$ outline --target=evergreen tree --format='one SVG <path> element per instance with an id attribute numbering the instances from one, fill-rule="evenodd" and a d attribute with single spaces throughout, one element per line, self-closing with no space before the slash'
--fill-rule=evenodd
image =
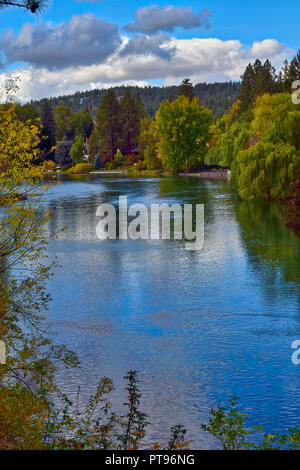
<path id="1" fill-rule="evenodd" d="M 276 72 L 270 61 L 267 59 L 264 64 L 258 59 L 253 64 L 249 63 L 246 68 L 244 73 L 241 77 L 242 81 L 241 90 L 239 97 L 241 104 L 240 108 L 241 112 L 247 110 L 257 97 L 267 93 L 271 94 L 279 91 L 279 83 L 277 79 Z"/>
<path id="2" fill-rule="evenodd" d="M 271 94 L 275 92 L 277 87 L 276 82 L 277 78 L 275 69 L 272 65 L 268 58 L 262 66 L 261 62 L 256 72 L 254 63 L 255 79 L 255 83 L 253 92 L 255 97 L 260 96 L 266 93 L 270 93 Z M 261 61 L 256 61 L 259 62 Z"/>
<path id="3" fill-rule="evenodd" d="M 290 64 L 289 69 L 289 80 L 291 86 L 292 84 L 292 82 L 298 80 L 300 80 L 300 48 L 297 52 L 297 53 L 293 58 Z"/>
<path id="4" fill-rule="evenodd" d="M 193 84 L 190 81 L 190 79 L 186 78 L 184 79 L 183 79 L 179 87 L 179 91 L 178 95 L 187 97 L 191 100 L 195 97 Z"/>
<path id="5" fill-rule="evenodd" d="M 41 138 L 40 149 L 42 158 L 46 160 L 54 160 L 54 154 L 53 147 L 55 147 L 56 141 L 56 137 L 55 122 L 54 117 L 49 101 L 45 99 L 42 103 L 41 118 L 42 129 L 41 132 Z"/>
<path id="6" fill-rule="evenodd" d="M 144 105 L 141 98 L 140 93 L 141 92 L 138 92 L 135 99 L 135 106 L 139 121 L 147 117 L 147 113 Z"/>
<path id="7" fill-rule="evenodd" d="M 121 111 L 122 135 L 122 139 L 127 155 L 131 155 L 133 146 L 137 144 L 137 140 L 138 138 L 140 121 L 139 117 L 139 113 L 136 107 L 136 104 L 129 91 L 127 91 L 122 99 L 120 107 Z"/>
<path id="8" fill-rule="evenodd" d="M 248 108 L 253 98 L 253 89 L 255 81 L 255 75 L 253 67 L 251 63 L 249 63 L 246 68 L 244 73 L 241 77 L 242 81 L 241 88 L 241 93 L 240 91 L 239 99 L 241 103 L 241 111 L 243 111 Z"/>
<path id="9" fill-rule="evenodd" d="M 92 140 L 98 141 L 99 145 L 99 150 L 102 152 L 107 152 L 109 155 L 112 161 L 119 145 L 120 125 L 120 106 L 113 90 L 109 89 L 106 93 L 98 110 L 96 120 L 95 128 L 93 132 L 94 136 Z"/>
<path id="10" fill-rule="evenodd" d="M 84 139 L 88 139 L 90 137 L 94 127 L 94 123 L 93 118 L 88 107 L 86 107 L 83 112 L 82 112 L 75 114 L 75 119 L 77 115 L 79 117 L 77 121 L 79 124 L 79 129 L 77 129 L 76 125 L 76 131 L 83 135 Z"/>

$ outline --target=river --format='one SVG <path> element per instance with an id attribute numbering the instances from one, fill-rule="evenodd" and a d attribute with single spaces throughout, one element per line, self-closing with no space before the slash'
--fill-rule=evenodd
<path id="1" fill-rule="evenodd" d="M 50 259 L 57 257 L 60 264 L 48 286 L 53 299 L 46 317 L 50 327 L 57 332 L 57 340 L 78 353 L 82 363 L 82 370 L 59 371 L 58 382 L 65 392 L 75 397 L 77 385 L 81 385 L 82 401 L 94 390 L 100 377 L 109 375 L 117 387 L 112 397 L 114 407 L 119 411 L 124 398 L 122 378 L 129 369 L 139 370 L 143 411 L 149 413 L 152 425 L 148 428 L 151 439 L 167 441 L 171 425 L 182 423 L 188 430 L 187 437 L 193 440 L 192 448 L 214 448 L 215 441 L 200 429 L 200 424 L 207 421 L 210 408 L 225 401 L 234 393 L 240 398 L 241 408 L 251 414 L 250 424 L 261 424 L 267 432 L 283 431 L 288 427 L 299 424 L 300 408 L 299 367 L 291 362 L 293 340 L 300 339 L 300 242 L 293 233 L 283 226 L 283 208 L 277 204 L 241 201 L 226 181 L 201 180 L 194 178 L 130 179 L 118 176 L 91 175 L 64 180 L 47 193 L 45 204 L 53 212 L 48 228 L 52 235 L 65 225 L 67 229 L 56 239 L 51 240 L 48 249 Z M 187 251 L 182 240 L 117 240 L 99 241 L 96 236 L 96 207 L 103 202 L 118 203 L 119 196 L 128 196 L 128 204 L 141 203 L 149 206 L 153 203 L 205 204 L 205 242 L 202 251 Z"/>

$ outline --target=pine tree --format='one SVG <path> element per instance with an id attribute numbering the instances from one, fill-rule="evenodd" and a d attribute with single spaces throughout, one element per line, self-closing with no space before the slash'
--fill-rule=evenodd
<path id="1" fill-rule="evenodd" d="M 41 132 L 41 142 L 40 147 L 41 155 L 44 160 L 54 160 L 54 154 L 53 147 L 55 147 L 56 141 L 55 121 L 54 117 L 49 101 L 45 99 L 42 103 L 41 118 L 42 129 Z"/>
<path id="2" fill-rule="evenodd" d="M 241 101 L 241 112 L 247 110 L 257 97 L 267 93 L 272 94 L 279 90 L 279 84 L 275 69 L 267 58 L 263 65 L 258 58 L 253 65 L 249 63 L 245 70 L 245 73 L 241 76 L 242 80 L 241 91 L 238 99 Z"/>
<path id="3" fill-rule="evenodd" d="M 124 146 L 126 150 L 127 155 L 131 155 L 133 146 L 137 144 L 137 140 L 138 138 L 140 121 L 139 117 L 139 113 L 136 107 L 136 104 L 129 91 L 127 91 L 122 99 L 120 107 L 121 109 L 122 138 Z"/>
<path id="4" fill-rule="evenodd" d="M 184 78 L 186 79 L 183 79 L 179 87 L 179 96 L 183 96 L 187 97 L 191 100 L 195 97 L 193 84 L 191 83 L 189 78 Z"/>
<path id="5" fill-rule="evenodd" d="M 293 58 L 290 64 L 289 69 L 289 80 L 292 85 L 292 83 L 293 81 L 300 80 L 300 48 L 297 52 L 297 53 Z"/>
<path id="6" fill-rule="evenodd" d="M 263 65 L 259 68 L 256 74 L 255 78 L 254 95 L 255 97 L 260 96 L 265 93 L 269 93 L 271 94 L 275 92 L 277 84 L 276 85 L 277 78 L 275 69 L 268 58 Z"/>
<path id="7" fill-rule="evenodd" d="M 137 113 L 139 121 L 147 117 L 147 113 L 144 105 L 141 98 L 140 93 L 141 92 L 138 92 L 135 99 L 135 106 Z"/>
<path id="8" fill-rule="evenodd" d="M 120 133 L 120 107 L 114 92 L 110 89 L 106 93 L 98 110 L 96 120 L 96 124 L 93 133 L 99 143 L 99 150 L 102 152 L 107 152 L 109 155 L 112 161 L 119 145 Z"/>
<path id="9" fill-rule="evenodd" d="M 289 64 L 288 60 L 285 60 L 283 64 L 282 68 L 279 74 L 279 80 L 281 91 L 285 91 L 286 92 L 290 91 L 291 87 L 289 76 Z"/>
<path id="10" fill-rule="evenodd" d="M 253 99 L 253 89 L 255 82 L 255 74 L 254 69 L 251 63 L 249 63 L 246 68 L 244 73 L 241 77 L 242 81 L 241 89 L 239 97 L 239 99 L 241 103 L 241 111 L 242 111 L 246 110 L 249 106 Z"/>

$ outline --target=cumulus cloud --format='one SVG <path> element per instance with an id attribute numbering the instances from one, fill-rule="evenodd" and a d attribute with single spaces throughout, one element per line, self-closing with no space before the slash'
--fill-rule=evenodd
<path id="1" fill-rule="evenodd" d="M 132 43 L 127 37 L 122 39 L 122 45 L 102 63 L 79 66 L 70 66 L 63 69 L 53 69 L 49 71 L 44 67 L 21 67 L 9 73 L 19 75 L 21 79 L 21 88 L 19 97 L 23 101 L 45 97 L 61 95 L 89 89 L 106 87 L 118 84 L 136 84 L 141 86 L 150 85 L 152 80 L 162 80 L 165 85 L 178 84 L 182 78 L 188 76 L 194 83 L 220 81 L 239 80 L 247 64 L 254 61 L 257 57 L 263 60 L 269 58 L 275 66 L 279 67 L 285 58 L 289 58 L 293 52 L 274 39 L 268 39 L 254 42 L 250 47 L 245 48 L 240 41 L 236 40 L 223 41 L 216 38 L 201 38 L 184 39 L 168 38 L 163 35 L 161 46 L 158 38 L 158 46 L 173 52 L 168 56 L 153 54 L 153 47 L 143 54 L 141 45 Z"/>
<path id="2" fill-rule="evenodd" d="M 74 66 L 98 64 L 104 61 L 120 46 L 121 42 L 118 26 L 107 22 L 98 18 L 92 14 L 85 13 L 81 15 L 74 15 L 69 22 L 62 23 L 54 27 L 48 24 L 43 24 L 37 25 L 30 23 L 24 24 L 17 35 L 11 30 L 7 30 L 5 34 L 0 40 L 0 49 L 5 56 L 8 63 L 21 62 L 25 62 L 38 67 L 46 67 L 50 69 L 62 69 L 70 66 Z"/>
<path id="3" fill-rule="evenodd" d="M 165 34 L 161 33 L 150 37 L 145 35 L 139 36 L 133 36 L 123 47 L 120 51 L 120 57 L 129 56 L 140 56 L 140 55 L 144 56 L 151 55 L 159 57 L 163 59 L 170 60 L 174 54 L 176 49 L 175 45 L 170 46 L 170 37 Z"/>
<path id="4" fill-rule="evenodd" d="M 147 34 L 152 34 L 161 31 L 173 32 L 175 27 L 180 27 L 186 30 L 197 28 L 204 26 L 208 28 L 208 21 L 211 15 L 208 9 L 203 10 L 197 14 L 194 14 L 191 7 L 175 7 L 170 5 L 166 7 L 156 7 L 158 6 L 143 7 L 139 8 L 134 15 L 135 21 L 126 25 L 124 29 L 129 32 L 139 32 Z"/>

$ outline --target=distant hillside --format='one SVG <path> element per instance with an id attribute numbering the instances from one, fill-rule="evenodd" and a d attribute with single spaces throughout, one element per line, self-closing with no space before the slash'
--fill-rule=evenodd
<path id="1" fill-rule="evenodd" d="M 211 84 L 203 83 L 196 84 L 194 87 L 194 92 L 199 99 L 201 103 L 213 111 L 214 116 L 219 117 L 228 109 L 237 98 L 239 94 L 241 86 L 239 82 L 226 82 L 224 83 L 215 83 Z M 120 86 L 112 88 L 119 99 L 124 95 L 126 90 L 129 89 L 134 97 L 139 93 L 149 115 L 153 116 L 159 107 L 160 103 L 171 97 L 176 98 L 178 94 L 179 86 L 173 86 L 163 87 L 151 86 L 144 88 L 135 86 Z M 98 108 L 106 91 L 105 89 L 96 89 L 84 92 L 78 92 L 72 95 L 61 96 L 49 99 L 50 103 L 53 108 L 58 105 L 69 105 L 74 112 L 80 111 L 88 105 L 94 117 Z M 39 109 L 42 101 L 31 101 Z"/>

